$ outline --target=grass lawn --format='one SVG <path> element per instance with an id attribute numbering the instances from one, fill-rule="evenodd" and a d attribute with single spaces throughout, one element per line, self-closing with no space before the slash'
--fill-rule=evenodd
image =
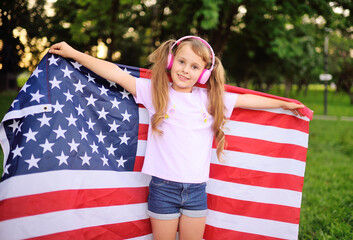
<path id="1" fill-rule="evenodd" d="M 314 120 L 310 123 L 310 135 L 302 203 L 299 235 L 299 239 L 345 239 L 349 240 L 353 239 L 353 216 L 352 212 L 353 206 L 353 122 L 343 121 Z M 329 91 L 328 100 L 328 115 L 337 116 L 353 116 L 353 106 L 350 105 L 348 96 L 341 94 L 336 94 L 332 91 Z M 292 95 L 291 98 L 296 98 L 313 110 L 315 114 L 323 114 L 323 91 L 321 87 L 314 86 L 310 88 L 307 97 L 302 94 L 296 96 Z M 0 93 L 0 117 L 5 114 L 17 93 Z M 271 94 L 282 95 L 282 90 L 278 88 L 272 90 Z M 2 172 L 2 152 L 0 154 L 0 172 Z"/>
<path id="2" fill-rule="evenodd" d="M 298 94 L 294 91 L 290 94 L 289 98 L 293 98 L 298 100 L 314 111 L 314 115 L 324 115 L 324 86 L 321 84 L 314 84 L 309 86 L 309 90 L 306 96 L 303 91 Z M 348 95 L 344 93 L 336 93 L 332 88 L 328 87 L 327 102 L 327 115 L 334 116 L 353 116 L 353 107 L 350 103 L 350 100 Z M 270 94 L 272 94 L 280 96 L 284 96 L 284 87 L 280 85 L 271 89 Z"/>

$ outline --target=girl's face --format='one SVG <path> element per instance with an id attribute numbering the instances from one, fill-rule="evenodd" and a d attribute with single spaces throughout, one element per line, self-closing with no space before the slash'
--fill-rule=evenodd
<path id="1" fill-rule="evenodd" d="M 206 66 L 206 62 L 199 56 L 194 52 L 189 44 L 186 44 L 179 49 L 174 57 L 173 64 L 171 70 L 171 75 L 173 83 L 172 82 L 172 87 L 175 91 L 182 92 L 190 93 L 192 90 L 192 88 L 196 83 L 199 77 Z"/>

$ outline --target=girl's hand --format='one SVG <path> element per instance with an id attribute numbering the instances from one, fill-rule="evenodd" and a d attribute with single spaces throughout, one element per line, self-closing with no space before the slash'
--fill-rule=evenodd
<path id="1" fill-rule="evenodd" d="M 76 50 L 69 45 L 65 42 L 59 42 L 61 43 L 57 43 L 51 46 L 48 53 L 55 54 L 59 55 L 65 58 L 73 58 L 74 53 L 75 55 Z"/>
<path id="2" fill-rule="evenodd" d="M 305 105 L 298 104 L 291 102 L 284 102 L 282 108 L 286 110 L 289 110 L 297 116 L 299 116 L 303 117 L 305 115 L 298 110 L 305 107 L 303 106 Z"/>

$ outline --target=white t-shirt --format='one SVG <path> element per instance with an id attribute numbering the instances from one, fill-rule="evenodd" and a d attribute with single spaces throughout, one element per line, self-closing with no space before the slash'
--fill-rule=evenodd
<path id="1" fill-rule="evenodd" d="M 212 129 L 213 118 L 207 111 L 208 102 L 207 93 L 207 89 L 194 87 L 192 93 L 184 93 L 178 92 L 170 87 L 169 94 L 169 102 L 165 118 L 159 127 L 163 132 L 163 136 L 153 132 L 150 125 L 148 132 L 148 137 L 144 162 L 142 172 L 154 176 L 168 180 L 187 183 L 200 183 L 208 180 L 212 146 L 214 135 Z M 151 81 L 144 79 L 136 79 L 136 94 L 135 101 L 145 106 L 148 111 L 150 120 L 155 112 L 152 102 L 151 89 Z M 225 93 L 224 102 L 227 110 L 226 117 L 229 118 L 235 105 L 237 98 L 237 94 Z"/>

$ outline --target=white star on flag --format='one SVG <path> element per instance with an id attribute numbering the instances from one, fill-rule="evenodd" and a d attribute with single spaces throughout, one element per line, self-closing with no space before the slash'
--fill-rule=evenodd
<path id="1" fill-rule="evenodd" d="M 52 147 L 54 144 L 55 143 L 50 143 L 48 140 L 47 138 L 44 144 L 39 144 L 39 147 L 40 145 L 43 149 L 43 153 L 45 153 L 47 151 L 53 152 Z"/>
<path id="2" fill-rule="evenodd" d="M 77 112 L 78 110 L 78 115 L 80 115 L 85 116 L 83 115 L 84 109 L 82 109 L 80 105 L 77 107 L 76 108 Z"/>
<path id="3" fill-rule="evenodd" d="M 88 72 L 88 75 L 84 75 L 88 78 L 88 82 L 94 82 L 95 78 L 93 78 Z"/>
<path id="4" fill-rule="evenodd" d="M 102 85 L 102 87 L 98 87 L 98 88 L 101 92 L 100 95 L 104 95 L 108 96 L 107 92 L 110 90 L 106 88 Z"/>
<path id="5" fill-rule="evenodd" d="M 72 85 L 74 85 L 76 89 L 75 88 L 75 92 L 80 91 L 82 94 L 83 92 L 83 88 L 86 86 L 82 84 L 81 83 L 80 79 L 78 82 L 78 83 Z"/>
<path id="6" fill-rule="evenodd" d="M 23 86 L 20 91 L 26 92 L 27 88 L 31 86 L 26 82 Z"/>
<path id="7" fill-rule="evenodd" d="M 44 95 L 40 94 L 38 89 L 37 92 L 33 94 L 34 93 L 31 93 L 32 97 L 33 98 L 29 101 L 33 102 L 31 101 L 38 101 L 36 102 L 40 103 L 40 98 L 44 97 Z"/>
<path id="8" fill-rule="evenodd" d="M 131 138 L 129 137 L 127 137 L 126 134 L 125 132 L 123 137 L 119 137 L 121 141 L 120 145 L 124 143 L 124 144 L 128 145 L 127 141 Z"/>
<path id="9" fill-rule="evenodd" d="M 114 108 L 114 107 L 118 109 L 119 109 L 119 104 L 122 103 L 116 100 L 118 99 L 114 98 L 114 100 L 110 101 L 112 104 L 112 108 Z"/>
<path id="10" fill-rule="evenodd" d="M 38 79 L 38 74 L 44 71 L 39 69 L 38 70 L 38 66 L 33 72 L 31 76 L 33 76 L 33 75 L 37 77 Z"/>
<path id="11" fill-rule="evenodd" d="M 98 151 L 98 147 L 95 143 L 94 141 L 92 145 L 89 146 L 92 148 L 92 153 L 97 152 L 95 153 L 100 153 Z"/>
<path id="12" fill-rule="evenodd" d="M 29 140 L 33 140 L 36 141 L 35 135 L 39 132 L 33 132 L 31 128 L 29 128 L 28 133 L 26 133 L 22 134 L 26 137 L 26 144 Z"/>
<path id="13" fill-rule="evenodd" d="M 86 97 L 85 99 L 88 101 L 87 106 L 89 105 L 93 105 L 94 108 L 95 106 L 95 101 L 98 100 L 94 98 L 92 93 L 89 98 Z"/>
<path id="14" fill-rule="evenodd" d="M 121 167 L 119 166 L 124 167 L 124 163 L 128 160 L 123 159 L 123 156 L 121 156 L 120 159 L 116 160 L 118 163 L 118 167 Z"/>
<path id="15" fill-rule="evenodd" d="M 71 115 L 73 114 L 71 112 L 70 117 L 65 118 L 67 119 L 69 123 L 68 122 L 68 126 L 72 125 L 76 126 L 76 124 L 77 118 L 75 118 Z"/>
<path id="16" fill-rule="evenodd" d="M 80 67 L 83 65 L 79 64 L 76 60 L 75 62 L 71 62 L 71 63 L 74 67 L 76 69 L 80 70 Z"/>
<path id="17" fill-rule="evenodd" d="M 103 157 L 101 159 L 103 162 L 103 166 L 107 165 L 108 167 L 109 165 L 108 160 L 103 153 Z"/>
<path id="18" fill-rule="evenodd" d="M 114 151 L 118 148 L 114 148 L 112 143 L 108 149 L 107 147 L 108 152 L 108 155 L 113 155 L 114 157 Z"/>
<path id="19" fill-rule="evenodd" d="M 90 117 L 87 123 L 88 124 L 88 128 L 94 130 L 94 127 L 95 123 L 93 122 L 92 121 Z"/>
<path id="20" fill-rule="evenodd" d="M 27 162 L 29 164 L 28 169 L 28 170 L 32 168 L 33 167 L 39 168 L 38 163 L 41 159 L 39 158 L 35 158 L 33 154 L 32 154 L 30 159 L 24 161 Z"/>
<path id="21" fill-rule="evenodd" d="M 61 137 L 65 139 L 65 135 L 64 135 L 67 130 L 65 130 L 61 129 L 61 126 L 59 125 L 57 130 L 52 130 L 57 134 L 56 139 L 57 139 Z"/>
<path id="22" fill-rule="evenodd" d="M 58 81 L 55 76 L 54 76 L 53 80 L 49 81 L 52 85 L 51 89 L 54 89 L 56 86 L 59 90 L 60 88 L 59 83 L 60 85 L 61 81 Z"/>
<path id="23" fill-rule="evenodd" d="M 49 59 L 48 57 L 49 62 L 49 66 L 53 64 L 57 66 L 58 66 L 57 62 L 59 59 L 60 58 L 55 58 L 53 54 Z"/>
<path id="24" fill-rule="evenodd" d="M 97 135 L 98 141 L 99 142 L 100 142 L 104 143 L 104 139 L 106 136 L 102 134 L 102 131 L 99 131 L 101 132 Z"/>
<path id="25" fill-rule="evenodd" d="M 19 128 L 19 122 L 21 121 L 17 121 L 14 119 L 12 124 L 8 126 L 14 129 L 11 131 L 14 132 Z"/>
<path id="26" fill-rule="evenodd" d="M 13 157 L 14 159 L 17 155 L 18 156 L 22 157 L 21 151 L 22 151 L 24 147 L 20 147 L 17 145 L 16 147 L 12 152 L 14 156 Z"/>
<path id="27" fill-rule="evenodd" d="M 85 152 L 84 156 L 82 156 L 80 157 L 82 161 L 82 165 L 86 164 L 89 165 L 90 165 L 89 159 L 90 160 L 92 158 L 88 156 L 86 152 Z"/>
<path id="28" fill-rule="evenodd" d="M 122 95 L 122 99 L 126 98 L 129 99 L 129 94 L 131 94 L 124 89 L 121 93 L 121 90 L 120 92 Z"/>
<path id="29" fill-rule="evenodd" d="M 85 131 L 83 127 L 81 131 L 78 132 L 81 134 L 81 140 L 85 139 L 88 140 L 87 137 L 88 132 Z"/>
<path id="30" fill-rule="evenodd" d="M 70 71 L 66 65 L 66 68 L 65 69 L 61 69 L 64 73 L 64 77 L 69 77 L 71 80 L 71 73 L 74 71 Z"/>
<path id="31" fill-rule="evenodd" d="M 77 146 L 78 148 L 79 144 L 80 143 L 76 143 L 73 138 L 71 143 L 68 143 L 68 144 L 70 147 L 70 152 L 74 151 L 78 152 Z"/>
<path id="32" fill-rule="evenodd" d="M 117 132 L 117 128 L 121 125 L 116 124 L 116 123 L 115 119 L 112 124 L 108 124 L 110 127 L 110 132 L 113 131 Z"/>
<path id="33" fill-rule="evenodd" d="M 100 114 L 99 115 L 98 119 L 102 118 L 106 120 L 106 115 L 110 112 L 106 112 L 104 109 L 104 106 L 101 111 L 96 111 Z"/>
<path id="34" fill-rule="evenodd" d="M 66 96 L 66 101 L 70 101 L 69 100 L 73 102 L 72 97 L 73 97 L 72 93 L 71 95 L 69 89 L 66 93 L 62 93 Z"/>
<path id="35" fill-rule="evenodd" d="M 125 121 L 126 120 L 130 122 L 130 118 L 131 114 L 128 114 L 127 110 L 126 109 L 124 114 L 120 114 L 123 116 L 123 120 L 121 121 Z"/>
<path id="36" fill-rule="evenodd" d="M 66 156 L 63 151 L 62 151 L 60 156 L 55 157 L 59 160 L 59 167 L 61 164 L 65 164 L 68 165 L 67 160 L 69 156 Z"/>
<path id="37" fill-rule="evenodd" d="M 59 103 L 57 100 L 55 105 L 52 105 L 52 106 L 54 109 L 54 113 L 59 112 L 63 113 L 62 108 L 65 106 L 60 104 Z"/>
<path id="38" fill-rule="evenodd" d="M 51 117 L 46 117 L 45 113 L 44 112 L 42 118 L 38 118 L 39 121 L 41 122 L 40 127 L 44 126 L 45 125 L 49 126 L 50 128 L 50 124 L 49 122 L 51 119 Z"/>

